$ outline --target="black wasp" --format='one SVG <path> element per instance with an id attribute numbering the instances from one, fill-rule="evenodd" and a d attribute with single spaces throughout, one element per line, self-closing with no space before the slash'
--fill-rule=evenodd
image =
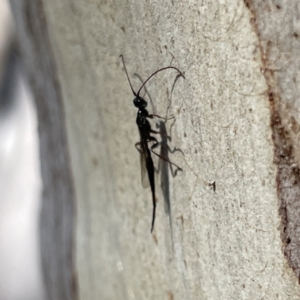
<path id="1" fill-rule="evenodd" d="M 134 106 L 138 108 L 136 123 L 138 127 L 140 136 L 140 141 L 135 144 L 135 148 L 136 147 L 140 154 L 141 166 L 142 184 L 144 188 L 151 187 L 153 207 L 152 219 L 151 228 L 151 234 L 154 227 L 156 206 L 155 185 L 155 181 L 154 177 L 155 171 L 153 161 L 151 156 L 151 152 L 156 155 L 160 158 L 172 164 L 168 159 L 153 151 L 158 145 L 158 140 L 150 134 L 160 134 L 160 132 L 152 130 L 150 123 L 147 118 L 151 119 L 154 117 L 165 119 L 155 114 L 149 114 L 146 108 L 148 103 L 139 95 L 142 89 L 145 85 L 153 76 L 162 71 L 169 69 L 175 69 L 184 79 L 184 76 L 181 71 L 176 68 L 177 67 L 170 66 L 159 69 L 149 76 L 147 80 L 143 82 L 137 93 L 133 89 L 124 61 L 123 55 L 120 55 L 128 81 L 135 99 L 133 101 Z M 153 143 L 149 149 L 148 145 L 149 141 Z M 147 173 L 148 177 L 144 175 Z"/>

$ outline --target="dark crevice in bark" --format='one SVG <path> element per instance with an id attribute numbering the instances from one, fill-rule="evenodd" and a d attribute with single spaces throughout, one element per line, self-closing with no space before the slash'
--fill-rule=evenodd
<path id="1" fill-rule="evenodd" d="M 253 17 L 252 25 L 257 35 L 262 59 L 262 70 L 268 86 L 268 94 L 271 112 L 271 119 L 270 123 L 272 130 L 272 137 L 274 145 L 274 162 L 277 167 L 277 174 L 276 178 L 279 207 L 279 214 L 281 218 L 281 224 L 280 228 L 283 245 L 283 252 L 287 260 L 289 265 L 294 271 L 297 276 L 299 282 L 300 276 L 300 169 L 295 156 L 295 143 L 290 135 L 299 132 L 300 127 L 295 118 L 289 116 L 287 122 L 285 110 L 289 109 L 283 101 L 281 97 L 281 91 L 276 72 L 277 70 L 276 65 L 277 61 L 271 60 L 269 55 L 276 45 L 276 42 L 271 39 L 267 40 L 263 32 L 263 22 L 267 22 L 259 17 L 266 11 L 271 12 L 270 3 L 263 3 L 259 1 L 251 0 L 244 0 L 245 5 L 250 11 Z M 282 6 L 274 5 L 276 10 L 281 10 Z M 278 33 L 274 27 L 274 37 Z"/>

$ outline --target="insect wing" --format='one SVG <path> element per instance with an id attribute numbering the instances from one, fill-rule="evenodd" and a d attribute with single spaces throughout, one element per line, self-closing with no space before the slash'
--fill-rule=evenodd
<path id="1" fill-rule="evenodd" d="M 142 144 L 141 150 L 140 153 L 141 172 L 141 181 L 142 185 L 144 188 L 148 188 L 150 185 L 148 176 L 147 165 L 148 151 L 147 146 L 146 146 Z"/>

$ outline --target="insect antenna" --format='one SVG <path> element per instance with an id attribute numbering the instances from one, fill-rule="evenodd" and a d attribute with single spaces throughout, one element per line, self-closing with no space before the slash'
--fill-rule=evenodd
<path id="1" fill-rule="evenodd" d="M 133 88 L 130 80 L 129 77 L 126 67 L 124 61 L 123 55 L 121 54 L 120 56 L 122 60 L 123 65 L 125 70 L 126 75 L 131 88 L 132 92 L 134 95 L 134 96 L 138 97 L 138 94 L 136 94 Z"/>
<path id="2" fill-rule="evenodd" d="M 160 69 L 156 71 L 151 75 L 150 76 L 142 85 L 135 96 L 139 97 L 139 94 L 142 89 L 145 85 L 153 76 L 162 71 L 168 69 L 173 69 L 177 70 L 182 77 L 185 78 L 185 77 L 181 71 L 175 67 L 171 66 L 167 66 L 169 67 L 165 67 Z"/>

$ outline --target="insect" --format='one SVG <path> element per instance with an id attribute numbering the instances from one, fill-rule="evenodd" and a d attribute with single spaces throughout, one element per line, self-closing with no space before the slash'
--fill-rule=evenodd
<path id="1" fill-rule="evenodd" d="M 136 119 L 136 123 L 138 127 L 140 136 L 140 141 L 135 144 L 136 149 L 140 152 L 141 170 L 142 185 L 145 188 L 149 187 L 149 183 L 151 189 L 153 206 L 151 228 L 151 234 L 154 227 L 156 208 L 155 183 L 154 175 L 155 171 L 151 153 L 168 162 L 174 164 L 170 161 L 154 151 L 154 150 L 158 145 L 157 139 L 150 134 L 159 134 L 161 133 L 152 129 L 150 123 L 148 119 L 152 119 L 155 117 L 163 119 L 167 119 L 155 114 L 150 114 L 146 108 L 148 104 L 140 95 L 140 93 L 143 88 L 148 81 L 159 72 L 169 69 L 174 69 L 184 78 L 185 78 L 181 71 L 175 67 L 171 66 L 165 67 L 158 70 L 151 74 L 142 84 L 137 93 L 133 89 L 124 61 L 123 55 L 120 55 L 129 84 L 132 92 L 134 96 L 133 104 L 138 110 Z M 150 142 L 154 143 L 149 147 L 148 143 Z"/>

